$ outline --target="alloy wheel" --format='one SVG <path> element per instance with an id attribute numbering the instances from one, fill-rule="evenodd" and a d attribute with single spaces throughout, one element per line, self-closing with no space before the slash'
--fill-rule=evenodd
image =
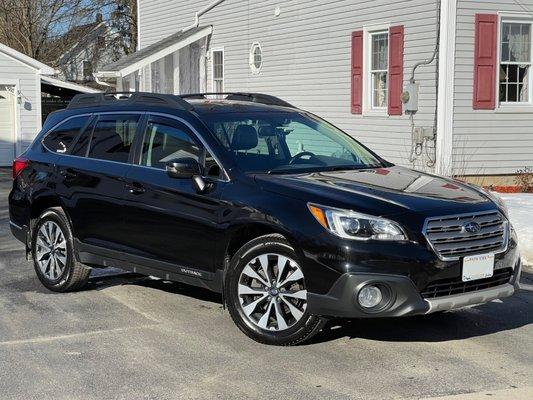
<path id="1" fill-rule="evenodd" d="M 307 293 L 304 282 L 304 276 L 301 268 L 294 260 L 280 254 L 269 253 L 260 255 L 254 258 L 245 266 L 240 275 L 238 286 L 238 295 L 242 310 L 247 319 L 253 324 L 261 329 L 273 331 L 283 331 L 295 325 L 304 315 L 307 305 Z"/>
<path id="2" fill-rule="evenodd" d="M 36 261 L 42 274 L 47 278 L 51 280 L 56 280 L 61 277 L 66 266 L 67 260 L 67 245 L 65 236 L 58 224 L 53 221 L 46 221 L 40 228 L 37 234 L 36 243 Z"/>

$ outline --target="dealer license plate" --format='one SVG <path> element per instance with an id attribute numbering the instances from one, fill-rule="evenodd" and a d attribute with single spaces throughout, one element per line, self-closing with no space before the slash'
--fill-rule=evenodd
<path id="1" fill-rule="evenodd" d="M 481 255 L 476 255 L 464 257 L 463 262 L 463 271 L 462 278 L 463 282 L 466 282 L 481 279 L 488 278 L 493 276 L 494 268 L 494 254 L 483 254 Z"/>

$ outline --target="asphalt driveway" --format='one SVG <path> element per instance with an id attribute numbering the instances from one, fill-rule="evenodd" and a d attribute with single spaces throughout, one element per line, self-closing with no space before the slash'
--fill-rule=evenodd
<path id="1" fill-rule="evenodd" d="M 31 262 L 25 260 L 23 248 L 9 233 L 7 206 L 7 196 L 10 184 L 9 171 L 0 171 L 0 399 L 238 399 L 242 398 L 281 399 L 371 399 L 424 398 L 486 391 L 493 398 L 533 398 L 533 274 L 525 272 L 522 281 L 523 289 L 512 298 L 446 314 L 397 320 L 333 321 L 310 344 L 289 348 L 279 348 L 260 345 L 245 337 L 233 324 L 227 312 L 222 309 L 220 296 L 199 289 L 113 270 L 103 270 L 93 276 L 88 289 L 80 293 L 58 294 L 47 291 L 37 282 Z"/>

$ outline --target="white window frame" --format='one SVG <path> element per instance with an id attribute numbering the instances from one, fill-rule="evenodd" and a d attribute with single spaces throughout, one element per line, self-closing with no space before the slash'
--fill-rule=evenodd
<path id="1" fill-rule="evenodd" d="M 533 107 L 533 19 L 528 14 L 522 13 L 499 13 L 497 32 L 497 42 L 496 67 L 497 71 L 496 78 L 496 90 L 495 94 L 497 103 L 496 110 L 505 112 L 506 111 L 517 112 L 521 111 L 530 112 Z M 500 101 L 500 93 L 501 59 L 501 46 L 503 23 L 515 23 L 530 24 L 530 30 L 531 40 L 530 47 L 530 70 L 528 74 L 528 84 L 529 94 L 528 92 L 529 101 L 525 102 L 504 102 Z"/>
<path id="2" fill-rule="evenodd" d="M 263 50 L 261 44 L 258 42 L 253 42 L 250 48 L 249 55 L 249 63 L 250 69 L 253 75 L 256 75 L 260 73 L 262 69 L 264 61 L 263 54 Z M 258 68 L 255 64 L 255 60 L 254 53 L 256 48 L 260 48 L 259 49 L 261 53 L 261 63 L 259 67 Z"/>
<path id="3" fill-rule="evenodd" d="M 390 23 L 385 24 L 364 26 L 363 29 L 363 115 L 376 116 L 388 116 L 388 106 L 382 107 L 373 107 L 372 66 L 372 39 L 373 35 L 387 33 L 390 39 Z M 388 60 L 387 67 L 387 92 L 388 94 L 390 84 L 389 67 L 390 60 Z"/>
<path id="4" fill-rule="evenodd" d="M 222 84 L 222 92 L 226 91 L 225 90 L 225 55 L 224 48 L 215 48 L 211 50 L 210 58 L 211 56 L 211 88 L 213 92 L 216 92 L 215 81 L 216 83 L 217 79 L 215 79 L 215 60 L 214 53 L 219 52 L 223 53 L 222 54 L 222 64 L 223 68 L 222 79 L 221 78 Z M 217 80 L 220 81 L 220 79 Z"/>

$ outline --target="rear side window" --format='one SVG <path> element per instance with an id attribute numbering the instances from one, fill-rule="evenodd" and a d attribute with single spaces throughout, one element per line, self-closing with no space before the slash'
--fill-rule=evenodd
<path id="1" fill-rule="evenodd" d="M 127 162 L 132 144 L 133 143 L 139 119 L 138 115 L 126 116 L 106 116 L 98 120 L 94 129 L 90 143 L 88 157 L 102 160 L 106 160 L 118 162 Z"/>
<path id="2" fill-rule="evenodd" d="M 141 165 L 147 166 L 155 168 L 165 169 L 166 162 L 179 158 L 190 157 L 199 161 L 200 149 L 184 128 L 181 128 L 177 123 L 171 122 L 167 122 L 163 121 L 149 121 L 144 139 L 142 148 Z"/>
<path id="3" fill-rule="evenodd" d="M 54 129 L 44 138 L 43 142 L 46 148 L 53 152 L 60 153 L 66 153 L 70 146 L 81 130 L 86 124 L 90 117 L 91 116 L 81 116 L 69 119 Z"/>

